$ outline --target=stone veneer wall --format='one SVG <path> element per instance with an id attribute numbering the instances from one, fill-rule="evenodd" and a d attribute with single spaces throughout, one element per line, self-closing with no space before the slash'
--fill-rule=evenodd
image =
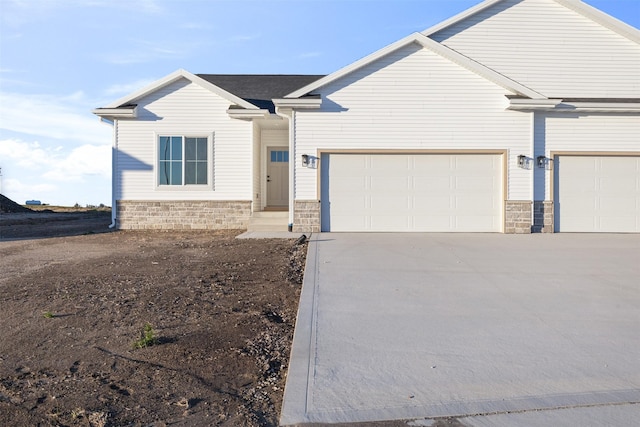
<path id="1" fill-rule="evenodd" d="M 554 203 L 551 201 L 534 201 L 533 206 L 533 226 L 532 231 L 538 233 L 538 232 L 545 233 L 554 233 Z"/>
<path id="2" fill-rule="evenodd" d="M 185 230 L 246 229 L 251 212 L 251 201 L 117 201 L 117 229 L 126 229 Z"/>
<path id="3" fill-rule="evenodd" d="M 320 202 L 316 200 L 296 200 L 294 203 L 294 213 L 293 232 L 320 232 Z"/>
<path id="4" fill-rule="evenodd" d="M 531 234 L 532 226 L 531 220 L 532 216 L 532 201 L 513 201 L 509 200 L 505 202 L 505 234 Z"/>

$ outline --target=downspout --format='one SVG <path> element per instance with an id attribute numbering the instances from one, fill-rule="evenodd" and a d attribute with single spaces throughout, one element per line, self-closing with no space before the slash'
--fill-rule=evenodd
<path id="1" fill-rule="evenodd" d="M 108 228 L 113 229 L 116 225 L 116 198 L 115 193 L 117 157 L 117 118 L 112 121 L 105 118 L 101 116 L 101 122 L 113 126 L 112 147 L 111 153 L 112 155 L 112 183 L 111 187 L 112 193 L 111 213 L 111 217 L 112 221 Z"/>
<path id="2" fill-rule="evenodd" d="M 288 230 L 292 232 L 294 217 L 294 194 L 295 190 L 294 186 L 295 162 L 296 158 L 294 148 L 294 142 L 293 144 L 295 134 L 294 129 L 295 112 L 292 108 L 285 111 L 276 106 L 275 111 L 276 115 L 277 115 L 288 121 L 289 139 L 288 143 L 289 149 L 289 198 L 288 202 L 289 206 L 288 223 Z"/>
<path id="3" fill-rule="evenodd" d="M 111 211 L 112 221 L 108 228 L 112 229 L 115 228 L 117 223 L 116 189 L 117 177 L 117 136 L 118 122 L 116 118 L 113 123 L 113 132 L 112 155 L 112 196 Z"/>

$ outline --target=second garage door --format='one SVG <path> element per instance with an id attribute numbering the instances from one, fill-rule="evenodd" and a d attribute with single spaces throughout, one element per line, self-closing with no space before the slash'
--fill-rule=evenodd
<path id="1" fill-rule="evenodd" d="M 554 192 L 555 232 L 640 232 L 640 156 L 559 155 L 554 158 Z"/>
<path id="2" fill-rule="evenodd" d="M 502 232 L 503 190 L 503 169 L 502 154 L 336 154 L 323 154 L 321 158 L 321 210 L 323 231 L 424 232 Z"/>

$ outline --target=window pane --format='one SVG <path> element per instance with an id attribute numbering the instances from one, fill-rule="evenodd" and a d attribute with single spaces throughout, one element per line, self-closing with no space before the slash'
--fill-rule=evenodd
<path id="1" fill-rule="evenodd" d="M 203 160 L 207 161 L 207 138 L 197 138 L 197 159 L 202 161 Z"/>
<path id="2" fill-rule="evenodd" d="M 286 151 L 284 153 L 284 162 L 289 162 L 289 153 L 290 152 Z"/>
<path id="3" fill-rule="evenodd" d="M 159 166 L 160 166 L 159 170 L 160 168 L 159 184 L 162 185 L 168 185 L 169 183 L 170 162 L 165 161 L 161 161 Z"/>
<path id="4" fill-rule="evenodd" d="M 171 179 L 170 184 L 173 185 L 181 185 L 182 183 L 182 163 L 179 161 L 172 161 L 171 164 Z"/>
<path id="5" fill-rule="evenodd" d="M 185 138 L 185 160 L 189 161 L 190 160 L 196 160 L 196 146 L 197 142 L 196 138 Z"/>
<path id="6" fill-rule="evenodd" d="M 169 152 L 170 142 L 170 138 L 165 136 L 161 136 L 160 138 L 159 153 L 159 160 L 169 160 L 170 150 Z"/>
<path id="7" fill-rule="evenodd" d="M 197 184 L 203 184 L 203 185 L 207 184 L 207 162 L 205 161 L 203 162 L 198 162 L 197 165 Z"/>
<path id="8" fill-rule="evenodd" d="M 277 161 L 276 158 L 277 160 L 277 155 L 276 151 L 271 151 L 270 160 L 271 162 L 275 162 Z"/>
<path id="9" fill-rule="evenodd" d="M 182 137 L 171 137 L 171 159 L 174 160 L 182 160 Z"/>
<path id="10" fill-rule="evenodd" d="M 185 184 L 189 185 L 192 184 L 197 184 L 196 179 L 196 168 L 197 162 L 195 162 L 187 161 L 185 165 Z"/>

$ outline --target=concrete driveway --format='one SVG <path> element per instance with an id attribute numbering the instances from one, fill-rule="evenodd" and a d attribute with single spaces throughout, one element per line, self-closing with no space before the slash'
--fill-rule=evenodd
<path id="1" fill-rule="evenodd" d="M 281 418 L 281 425 L 344 423 L 410 419 L 401 424 L 417 426 L 441 425 L 433 419 L 455 416 L 460 426 L 509 425 L 634 425 L 640 417 L 640 321 L 640 235 L 557 234 L 553 235 L 450 234 L 345 234 L 323 233 L 312 235 Z M 591 421 L 604 418 L 595 424 L 575 424 L 580 419 Z"/>

